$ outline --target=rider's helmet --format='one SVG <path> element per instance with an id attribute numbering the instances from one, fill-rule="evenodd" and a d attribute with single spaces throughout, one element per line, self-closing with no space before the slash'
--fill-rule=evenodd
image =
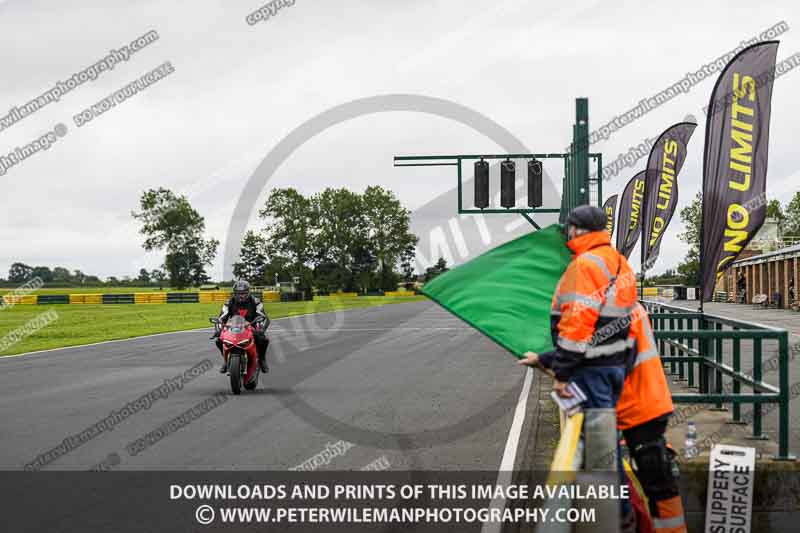
<path id="1" fill-rule="evenodd" d="M 239 280 L 234 284 L 233 291 L 235 300 L 239 303 L 245 303 L 248 299 L 250 295 L 250 284 L 245 280 Z"/>

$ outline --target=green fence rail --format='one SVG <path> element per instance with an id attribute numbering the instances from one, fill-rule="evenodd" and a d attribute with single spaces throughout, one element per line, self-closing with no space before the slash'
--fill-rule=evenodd
<path id="1" fill-rule="evenodd" d="M 752 423 L 752 434 L 754 439 L 766 439 L 763 429 L 763 415 L 778 409 L 778 454 L 774 459 L 787 460 L 795 459 L 789 453 L 789 343 L 787 330 L 755 323 L 742 321 L 646 300 L 642 302 L 650 314 L 660 354 L 668 372 L 698 393 L 673 394 L 674 403 L 699 403 L 712 404 L 716 410 L 727 410 L 724 404 L 730 404 L 732 423 Z M 768 369 L 778 369 L 778 385 L 764 382 L 765 349 L 775 349 L 775 355 L 766 361 Z M 752 404 L 752 411 L 747 421 L 742 417 L 741 404 Z M 749 356 L 750 373 L 745 373 L 742 368 Z M 743 348 L 750 348 L 749 353 L 743 354 Z"/>

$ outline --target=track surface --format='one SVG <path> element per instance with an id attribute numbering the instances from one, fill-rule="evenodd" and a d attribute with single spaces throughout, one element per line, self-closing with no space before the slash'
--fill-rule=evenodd
<path id="1" fill-rule="evenodd" d="M 500 464 L 525 374 L 501 348 L 430 302 L 409 303 L 276 320 L 270 328 L 270 374 L 263 376 L 258 390 L 231 397 L 227 377 L 216 372 L 221 359 L 204 331 L 185 332 L 0 359 L 0 469 L 17 469 L 86 428 L 207 358 L 215 366 L 174 392 L 47 465 L 44 470 L 85 470 L 117 453 L 116 469 L 144 470 L 289 469 L 323 453 L 327 446 L 346 441 L 315 470 L 357 470 L 375 461 L 394 470 L 496 470 Z M 125 446 L 221 391 L 228 394 L 228 400 L 134 456 Z M 526 429 L 536 406 L 529 402 Z"/>

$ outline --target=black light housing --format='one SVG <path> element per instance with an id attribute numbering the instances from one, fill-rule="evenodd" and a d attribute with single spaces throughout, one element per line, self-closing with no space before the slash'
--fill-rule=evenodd
<path id="1" fill-rule="evenodd" d="M 515 162 L 508 159 L 501 163 L 501 206 L 508 209 L 515 206 Z"/>
<path id="2" fill-rule="evenodd" d="M 482 159 L 474 164 L 474 204 L 476 208 L 483 209 L 489 206 L 489 163 Z"/>
<path id="3" fill-rule="evenodd" d="M 541 161 L 534 159 L 528 162 L 528 193 L 527 198 L 528 206 L 534 208 L 543 206 L 542 182 L 543 170 Z"/>

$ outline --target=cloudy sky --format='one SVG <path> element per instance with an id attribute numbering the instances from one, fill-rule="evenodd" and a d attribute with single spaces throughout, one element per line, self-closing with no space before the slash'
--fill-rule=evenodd
<path id="1" fill-rule="evenodd" d="M 504 153 L 511 144 L 536 152 L 560 152 L 570 142 L 576 96 L 588 97 L 592 130 L 783 20 L 789 25 L 779 38 L 779 61 L 800 51 L 800 5 L 796 2 L 570 2 L 419 0 L 295 0 L 252 25 L 246 18 L 266 3 L 252 0 L 146 2 L 0 0 L 0 121 L 0 157 L 63 126 L 51 147 L 11 165 L 1 177 L 0 278 L 14 261 L 75 269 L 103 276 L 121 276 L 160 266 L 161 254 L 143 252 L 136 222 L 130 216 L 143 189 L 164 186 L 186 195 L 206 220 L 209 233 L 224 243 L 211 275 L 222 276 L 225 245 L 235 208 L 261 204 L 271 188 L 291 185 L 309 194 L 330 185 L 357 189 L 376 183 L 394 191 L 415 214 L 415 229 L 422 237 L 420 253 L 424 258 L 446 255 L 457 263 L 528 228 L 512 215 L 492 216 L 489 235 L 476 219 L 455 218 L 452 168 L 402 169 L 391 166 L 394 154 Z M 716 78 L 710 77 L 593 146 L 608 162 L 690 114 L 700 119 L 680 179 L 680 208 L 688 203 L 700 187 L 705 118 L 702 112 Z M 800 94 L 800 72 L 791 71 L 774 84 L 767 195 L 787 201 L 798 187 L 797 124 L 800 117 L 793 95 Z M 28 116 L 10 123 L 12 107 L 21 106 L 152 30 L 158 39 Z M 168 61 L 174 72 L 79 127 L 74 116 Z M 676 266 L 686 251 L 676 236 L 681 228 L 677 215 L 664 239 L 655 272 Z M 631 175 L 645 164 L 643 159 L 603 184 L 605 195 L 620 191 Z M 478 245 L 460 237 L 459 225 L 481 230 Z M 555 187 L 560 189 L 560 162 L 545 164 Z M 405 95 L 406 109 L 387 95 Z M 325 123 L 329 110 L 344 110 Z M 260 224 L 253 214 L 246 227 Z"/>

